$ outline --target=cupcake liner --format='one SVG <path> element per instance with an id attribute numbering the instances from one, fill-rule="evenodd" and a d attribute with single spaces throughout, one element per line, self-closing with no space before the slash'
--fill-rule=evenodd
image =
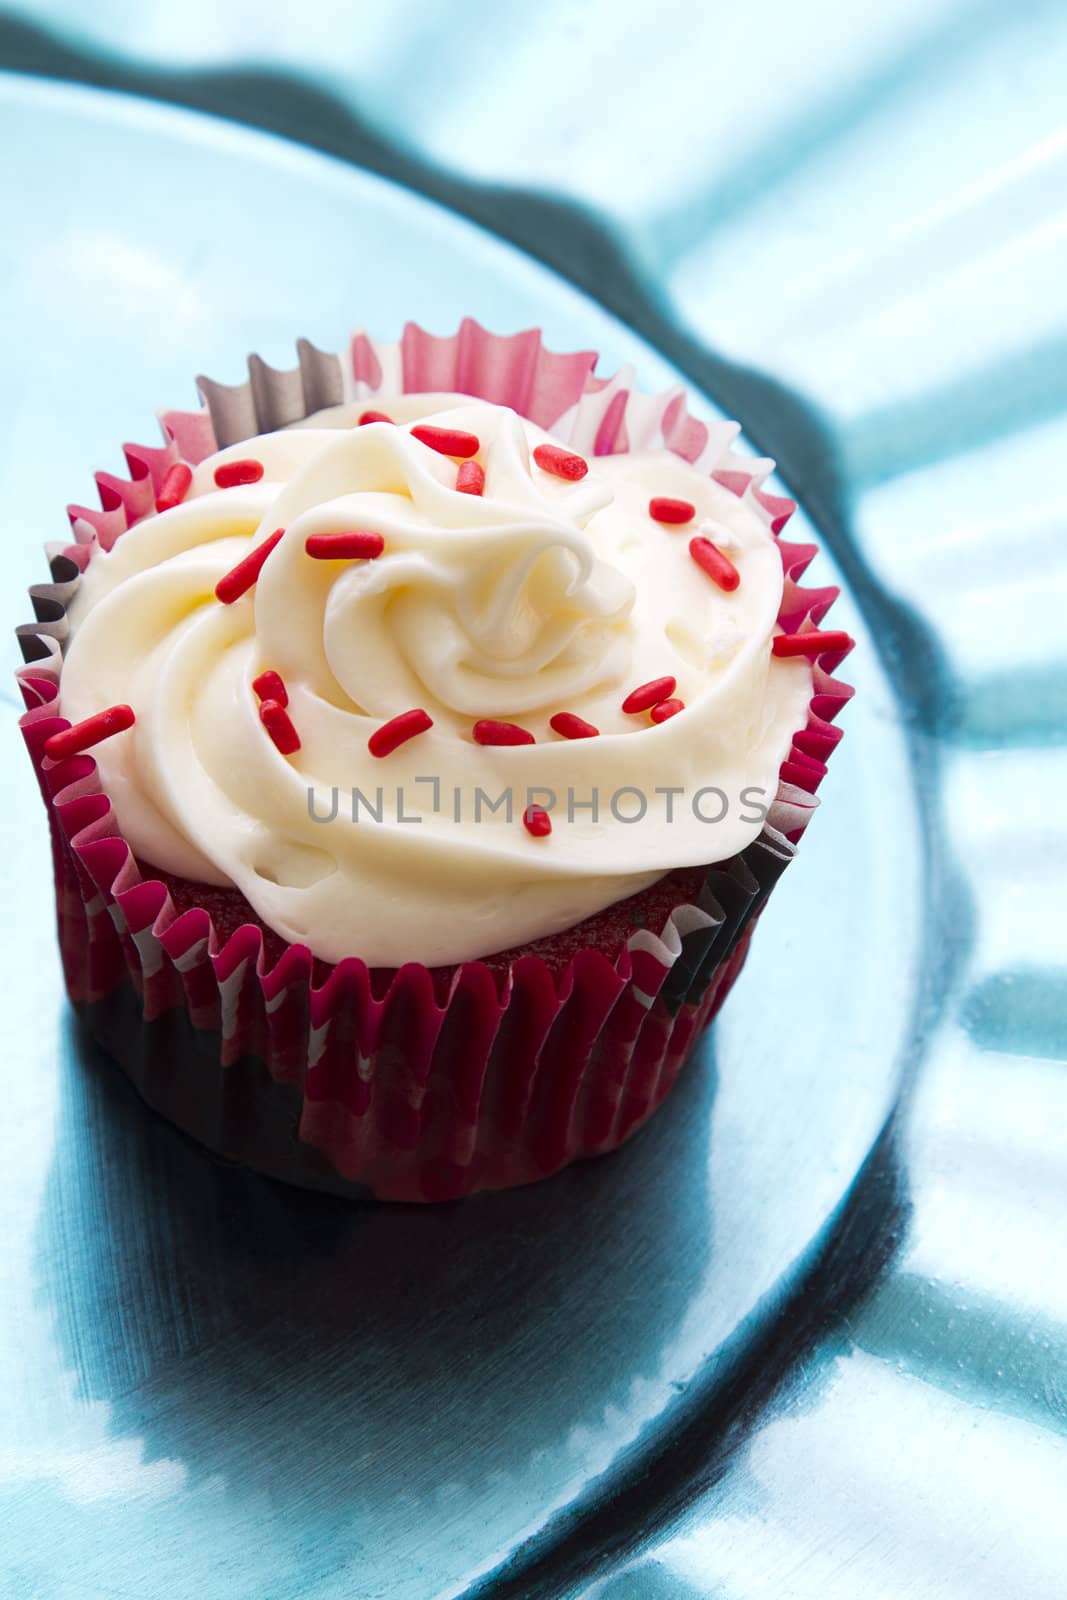
<path id="1" fill-rule="evenodd" d="M 48 547 L 52 581 L 30 589 L 35 620 L 18 630 L 26 664 L 18 674 L 27 709 L 21 724 L 51 823 L 60 947 L 68 993 L 94 1036 L 111 1051 L 146 1101 L 217 1153 L 305 1186 L 404 1200 L 437 1200 L 541 1178 L 578 1157 L 611 1150 L 637 1130 L 665 1097 L 690 1050 L 737 978 L 758 916 L 817 804 L 815 795 L 840 732 L 833 720 L 853 691 L 831 675 L 840 656 L 816 661 L 808 721 L 794 738 L 763 833 L 739 855 L 708 868 L 695 901 L 676 907 L 658 933 L 636 929 L 613 961 L 599 950 L 583 949 L 556 973 L 537 955 L 522 955 L 504 973 L 474 960 L 445 975 L 413 963 L 394 971 L 371 970 L 355 957 L 330 967 L 296 944 L 270 964 L 259 927 L 244 925 L 223 940 L 206 908 L 178 912 L 164 883 L 142 877 L 88 754 L 56 762 L 43 755 L 47 736 L 69 725 L 56 710 L 68 605 L 95 547 L 109 549 L 128 527 L 150 512 L 168 468 L 336 404 L 390 392 L 457 391 L 511 406 L 587 456 L 666 446 L 748 502 L 777 538 L 795 506 L 762 488 L 773 465 L 732 452 L 737 426 L 692 418 L 681 387 L 650 396 L 637 391 L 633 369 L 598 378 L 593 353 L 550 353 L 536 329 L 503 338 L 467 319 L 453 337 L 438 338 L 410 323 L 396 345 L 355 333 L 346 351 L 332 355 L 300 341 L 296 368 L 280 372 L 253 355 L 247 382 L 231 387 L 201 377 L 202 410 L 162 413 L 163 447 L 124 446 L 130 477 L 96 474 L 101 508 L 68 507 L 75 542 Z M 817 626 L 838 592 L 799 584 L 816 548 L 778 540 L 785 576 L 779 623 L 790 633 Z"/>

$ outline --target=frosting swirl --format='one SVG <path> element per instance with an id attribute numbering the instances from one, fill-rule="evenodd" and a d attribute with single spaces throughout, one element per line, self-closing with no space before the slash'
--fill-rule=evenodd
<path id="1" fill-rule="evenodd" d="M 578 483 L 541 471 L 531 454 L 547 435 L 506 408 L 457 396 L 409 395 L 375 402 L 396 421 L 355 427 L 361 407 L 341 407 L 222 451 L 199 465 L 184 502 L 134 525 L 109 551 L 95 550 L 70 610 L 72 638 L 61 676 L 62 713 L 74 722 L 119 699 L 135 707 L 136 727 L 94 752 L 120 825 L 140 861 L 204 883 L 236 885 L 268 925 L 330 961 L 357 954 L 371 965 L 445 964 L 486 955 L 563 929 L 678 867 L 724 859 L 751 842 L 763 824 L 755 791 L 769 805 L 793 732 L 804 723 L 812 679 L 807 662 L 770 657 L 783 578 L 775 541 L 746 504 L 666 450 L 596 458 Z M 457 492 L 456 463 L 413 436 L 410 425 L 422 419 L 477 435 L 484 493 Z M 261 721 L 253 681 L 267 668 L 281 675 L 301 748 L 284 756 Z M 686 709 L 659 724 L 621 709 L 629 690 L 669 674 Z M 353 529 L 379 533 L 385 546 L 377 560 L 315 559 L 307 539 Z M 283 530 L 252 588 L 229 605 L 215 599 L 217 581 L 277 530 Z M 687 549 L 692 533 L 707 533 L 738 568 L 739 587 L 726 593 L 697 568 Z M 434 725 L 381 760 L 367 746 L 382 723 L 420 706 Z M 502 747 L 475 743 L 473 725 L 484 718 L 518 722 L 534 741 Z M 649 499 L 679 495 L 697 507 L 695 524 L 681 530 L 650 519 Z M 259 481 L 217 488 L 216 469 L 247 457 L 263 465 Z M 552 808 L 552 835 L 532 838 L 520 820 L 528 802 Z M 598 728 L 597 738 L 563 739 L 550 723 L 568 711 Z M 692 803 L 714 786 L 728 801 L 722 817 L 720 800 Z"/>
<path id="2" fill-rule="evenodd" d="M 411 705 L 426 705 L 438 726 L 468 737 L 472 718 L 536 712 L 584 697 L 621 677 L 627 667 L 627 621 L 635 599 L 634 583 L 600 557 L 585 530 L 592 517 L 610 503 L 611 490 L 598 478 L 575 484 L 534 483 L 524 424 L 513 411 L 481 404 L 448 415 L 448 426 L 476 432 L 490 467 L 486 495 L 457 493 L 455 464 L 401 428 L 384 424 L 344 429 L 322 448 L 313 440 L 313 466 L 295 476 L 277 497 L 269 515 L 288 533 L 265 569 L 256 594 L 256 631 L 263 658 L 322 696 L 383 720 Z M 383 536 L 388 554 L 376 561 L 334 563 L 311 560 L 304 549 L 307 537 L 346 528 L 370 528 Z"/>

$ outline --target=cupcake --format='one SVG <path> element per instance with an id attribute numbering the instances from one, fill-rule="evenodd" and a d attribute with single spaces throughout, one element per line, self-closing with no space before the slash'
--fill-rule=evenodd
<path id="1" fill-rule="evenodd" d="M 52 582 L 33 591 L 38 621 L 23 629 L 24 730 L 52 825 L 60 944 L 71 1001 L 148 1102 L 217 1153 L 302 1185 L 387 1199 L 437 1200 L 533 1180 L 627 1140 L 657 1108 L 739 972 L 757 918 L 810 816 L 848 689 L 830 675 L 852 642 L 821 624 L 835 592 L 797 586 L 813 550 L 779 538 L 793 505 L 761 490 L 769 466 L 731 453 L 735 427 L 690 418 L 682 391 L 642 395 L 629 372 L 598 378 L 593 354 L 551 354 L 535 332 L 500 338 L 467 321 L 451 339 L 409 325 L 395 346 L 359 335 L 337 356 L 301 343 L 295 371 L 275 371 L 253 356 L 248 382 L 233 389 L 201 378 L 202 411 L 163 414 L 164 448 L 126 447 L 130 479 L 98 475 L 102 511 L 71 507 L 75 543 L 53 553 Z"/>

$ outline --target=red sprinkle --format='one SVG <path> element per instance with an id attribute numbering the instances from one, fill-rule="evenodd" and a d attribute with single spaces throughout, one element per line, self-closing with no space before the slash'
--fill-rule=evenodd
<path id="1" fill-rule="evenodd" d="M 562 736 L 569 739 L 577 739 L 597 736 L 600 732 L 595 726 L 574 714 L 566 712 L 554 714 L 550 721 L 550 727 Z"/>
<path id="2" fill-rule="evenodd" d="M 809 656 L 813 658 L 824 653 L 841 653 L 850 649 L 854 642 L 845 631 L 826 631 L 810 630 L 802 633 L 777 635 L 772 641 L 772 654 L 777 657 Z"/>
<path id="3" fill-rule="evenodd" d="M 668 698 L 651 707 L 650 714 L 651 721 L 656 724 L 662 723 L 685 709 L 684 701 L 676 698 Z"/>
<path id="4" fill-rule="evenodd" d="M 536 742 L 533 734 L 514 723 L 483 718 L 475 723 L 473 729 L 473 738 L 478 744 L 486 746 L 521 745 L 533 744 Z"/>
<path id="5" fill-rule="evenodd" d="M 530 835 L 536 838 L 546 837 L 552 833 L 552 825 L 549 813 L 540 807 L 530 806 L 523 812 L 523 824 Z"/>
<path id="6" fill-rule="evenodd" d="M 470 459 L 462 463 L 457 471 L 456 488 L 458 492 L 479 496 L 484 493 L 485 481 L 485 472 L 480 464 Z"/>
<path id="7" fill-rule="evenodd" d="M 358 425 L 362 426 L 373 423 L 382 422 L 392 424 L 394 420 L 385 413 L 377 410 L 369 409 L 361 414 L 358 420 Z"/>
<path id="8" fill-rule="evenodd" d="M 155 502 L 157 513 L 171 509 L 183 501 L 192 483 L 193 475 L 191 468 L 185 462 L 177 462 L 169 468 L 162 482 Z"/>
<path id="9" fill-rule="evenodd" d="M 685 500 L 668 497 L 653 497 L 649 503 L 649 514 L 652 519 L 664 524 L 673 525 L 680 525 L 692 520 L 696 509 L 693 504 Z"/>
<path id="10" fill-rule="evenodd" d="M 321 560 L 374 559 L 381 555 L 384 548 L 384 539 L 380 533 L 360 530 L 350 530 L 333 533 L 309 535 L 305 543 L 306 553 L 312 558 Z"/>
<path id="11" fill-rule="evenodd" d="M 48 737 L 44 744 L 44 754 L 56 760 L 65 758 L 82 752 L 116 733 L 126 730 L 134 724 L 135 716 L 131 706 L 120 704 L 108 708 Z"/>
<path id="12" fill-rule="evenodd" d="M 290 717 L 283 704 L 273 698 L 262 701 L 259 710 L 260 720 L 281 754 L 291 755 L 301 748 L 301 742 Z"/>
<path id="13" fill-rule="evenodd" d="M 288 705 L 288 694 L 284 682 L 279 673 L 269 668 L 253 679 L 252 688 L 259 699 L 275 701 L 284 708 Z"/>
<path id="14" fill-rule="evenodd" d="M 696 564 L 722 589 L 729 592 L 737 589 L 740 582 L 740 576 L 735 566 L 710 540 L 702 536 L 695 536 L 689 542 L 689 551 Z"/>
<path id="15" fill-rule="evenodd" d="M 215 591 L 216 597 L 224 604 L 232 604 L 255 584 L 267 559 L 283 535 L 285 529 L 278 529 L 258 545 L 240 562 L 218 581 Z"/>
<path id="16" fill-rule="evenodd" d="M 424 709 L 416 708 L 397 715 L 378 728 L 369 738 L 368 747 L 371 754 L 380 758 L 387 756 L 404 743 L 433 726 L 432 719 Z"/>
<path id="17" fill-rule="evenodd" d="M 589 470 L 587 461 L 579 455 L 553 444 L 539 444 L 533 451 L 533 460 L 544 471 L 558 477 L 572 481 L 578 481 L 585 477 Z"/>
<path id="18" fill-rule="evenodd" d="M 673 695 L 676 685 L 675 676 L 665 676 L 646 683 L 634 689 L 622 703 L 622 710 L 627 713 L 638 713 L 649 709 Z"/>
<path id="19" fill-rule="evenodd" d="M 411 429 L 412 436 L 439 453 L 457 458 L 466 459 L 474 456 L 480 448 L 480 441 L 477 435 L 461 430 L 444 428 L 426 424 L 418 424 Z"/>
<path id="20" fill-rule="evenodd" d="M 221 488 L 225 488 L 255 483 L 263 478 L 265 469 L 261 462 L 252 458 L 243 458 L 224 463 L 216 468 L 214 474 L 215 483 Z"/>

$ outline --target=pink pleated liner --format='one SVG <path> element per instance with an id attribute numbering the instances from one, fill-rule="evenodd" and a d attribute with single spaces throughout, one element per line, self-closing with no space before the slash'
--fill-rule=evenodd
<path id="1" fill-rule="evenodd" d="M 787 633 L 818 627 L 838 591 L 799 585 L 817 548 L 779 538 L 795 504 L 762 488 L 773 464 L 738 456 L 730 448 L 737 426 L 692 418 L 682 388 L 644 396 L 627 367 L 608 379 L 594 375 L 595 355 L 548 352 L 537 330 L 501 337 L 466 319 L 455 336 L 438 338 L 409 323 L 395 346 L 358 333 L 337 357 L 299 344 L 300 367 L 281 373 L 250 357 L 250 382 L 231 388 L 200 379 L 204 410 L 162 414 L 163 447 L 125 446 L 130 477 L 96 474 L 101 508 L 69 507 L 76 542 L 50 548 L 54 581 L 31 589 L 36 621 L 19 630 L 27 663 L 18 673 L 27 709 L 21 723 L 51 821 L 59 934 L 68 993 L 92 1025 L 94 1008 L 123 991 L 135 994 L 143 1037 L 108 1043 L 147 1101 L 172 1114 L 172 1089 L 155 1080 L 149 1041 L 160 1022 L 184 1014 L 201 1060 L 209 1053 L 218 1105 L 185 1122 L 216 1151 L 300 1183 L 398 1200 L 435 1200 L 540 1179 L 581 1156 L 610 1151 L 634 1133 L 664 1099 L 690 1050 L 733 984 L 767 895 L 812 814 L 829 755 L 841 736 L 833 721 L 853 690 L 832 675 L 841 655 L 815 660 L 808 723 L 795 735 L 764 832 L 749 850 L 707 869 L 701 895 L 673 910 L 659 934 L 636 928 L 611 960 L 600 948 L 579 949 L 561 970 L 535 953 L 518 956 L 503 972 L 474 960 L 444 975 L 413 963 L 394 971 L 371 970 L 355 956 L 332 967 L 293 944 L 271 965 L 259 927 L 245 924 L 224 940 L 204 907 L 178 911 L 165 884 L 142 876 L 88 754 L 54 762 L 42 751 L 47 736 L 69 725 L 56 708 L 68 602 L 95 548 L 109 549 L 128 527 L 151 512 L 167 470 L 181 459 L 194 465 L 221 447 L 341 401 L 371 400 L 377 393 L 453 391 L 508 404 L 586 456 L 666 446 L 748 502 L 776 536 L 786 578 L 778 622 Z M 243 1123 L 260 1124 L 273 1108 L 234 1104 L 235 1063 L 253 1057 L 275 1083 L 293 1158 L 263 1160 Z"/>

